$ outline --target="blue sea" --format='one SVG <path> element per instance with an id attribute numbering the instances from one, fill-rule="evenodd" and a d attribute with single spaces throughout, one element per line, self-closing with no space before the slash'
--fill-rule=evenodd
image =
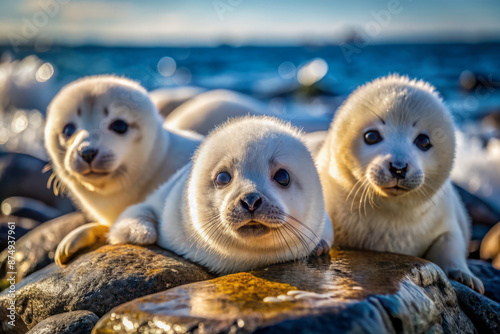
<path id="1" fill-rule="evenodd" d="M 261 47 L 238 47 L 222 46 L 213 48 L 125 47 L 74 47 L 52 46 L 47 52 L 37 52 L 32 49 L 25 49 L 12 54 L 17 60 L 35 53 L 42 61 L 51 63 L 55 70 L 54 76 L 58 87 L 83 76 L 107 73 L 122 75 L 139 81 L 148 89 L 189 85 L 207 88 L 228 88 L 252 95 L 262 99 L 270 99 L 278 95 L 293 99 L 294 92 L 300 89 L 295 71 L 311 60 L 320 59 L 327 63 L 327 73 L 315 86 L 314 94 L 332 97 L 336 104 L 358 86 L 377 77 L 392 73 L 399 73 L 426 80 L 435 85 L 459 120 L 465 119 L 500 109 L 500 44 L 445 44 L 371 45 L 356 47 L 355 52 L 346 57 L 341 46 Z M 477 87 L 467 90 L 460 87 L 460 78 L 473 74 Z M 5 46 L 0 53 L 9 50 Z"/>

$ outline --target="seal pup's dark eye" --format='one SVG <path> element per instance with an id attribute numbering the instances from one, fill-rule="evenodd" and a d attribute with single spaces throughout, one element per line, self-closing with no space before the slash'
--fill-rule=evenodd
<path id="1" fill-rule="evenodd" d="M 65 138 L 70 138 L 76 131 L 76 127 L 73 123 L 69 123 L 65 125 L 62 132 Z"/>
<path id="2" fill-rule="evenodd" d="M 414 142 L 417 147 L 423 151 L 427 151 L 433 146 L 431 143 L 430 139 L 427 135 L 423 134 L 419 134 L 415 140 Z"/>
<path id="3" fill-rule="evenodd" d="M 364 135 L 364 140 L 367 145 L 373 145 L 378 143 L 382 141 L 383 139 L 378 131 L 374 130 L 368 130 Z"/>
<path id="4" fill-rule="evenodd" d="M 124 134 L 128 129 L 128 124 L 124 121 L 119 119 L 117 120 L 116 120 L 109 125 L 109 129 L 119 134 Z"/>
<path id="5" fill-rule="evenodd" d="M 273 179 L 279 184 L 284 187 L 287 187 L 290 183 L 290 176 L 288 172 L 284 169 L 279 169 L 275 174 Z"/>
<path id="6" fill-rule="evenodd" d="M 231 181 L 231 175 L 227 172 L 220 172 L 216 177 L 216 178 L 214 181 L 214 182 L 217 187 L 224 187 L 230 183 Z"/>

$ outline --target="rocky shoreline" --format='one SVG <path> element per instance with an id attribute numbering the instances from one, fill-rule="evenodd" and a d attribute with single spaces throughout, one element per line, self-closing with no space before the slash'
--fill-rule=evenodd
<path id="1" fill-rule="evenodd" d="M 16 327 L 7 325 L 8 290 L 0 294 L 1 333 L 91 333 L 115 333 L 278 333 L 289 331 L 296 333 L 350 332 L 387 333 L 396 332 L 493 333 L 498 332 L 500 320 L 499 290 L 500 272 L 487 263 L 477 260 L 470 260 L 470 268 L 485 282 L 486 294 L 482 296 L 456 282 L 449 282 L 439 267 L 423 259 L 401 255 L 335 248 L 326 256 L 279 264 L 248 272 L 216 277 L 201 267 L 158 247 L 143 247 L 131 245 L 112 246 L 108 245 L 82 255 L 62 269 L 53 263 L 27 275 L 16 286 L 15 301 Z M 81 214 L 70 214 L 44 224 L 48 229 L 57 230 L 70 223 L 82 224 Z M 49 256 L 28 256 L 33 262 L 20 262 L 20 266 L 35 268 L 46 265 Z M 25 235 L 33 248 L 51 252 L 50 247 L 43 248 L 34 236 L 42 226 Z M 26 245 L 22 237 L 18 244 Z"/>

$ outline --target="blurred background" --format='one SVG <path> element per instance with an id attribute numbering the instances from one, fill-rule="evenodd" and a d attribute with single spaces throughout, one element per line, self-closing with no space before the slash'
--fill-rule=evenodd
<path id="1" fill-rule="evenodd" d="M 162 88 L 177 89 L 184 87 L 199 87 L 194 92 L 224 88 L 247 94 L 263 102 L 269 112 L 277 114 L 309 114 L 313 117 L 331 117 L 348 94 L 366 81 L 395 72 L 426 80 L 435 85 L 452 111 L 459 127 L 459 147 L 453 179 L 460 189 L 477 226 L 475 233 L 478 240 L 499 220 L 500 198 L 500 2 L 496 0 L 467 1 L 463 0 L 401 0 L 309 1 L 215 0 L 172 1 L 168 0 L 30 0 L 4 1 L 0 5 L 0 153 L 0 183 L 14 178 L 14 174 L 31 173 L 29 168 L 46 160 L 43 142 L 44 117 L 48 103 L 63 85 L 86 75 L 113 73 L 137 80 L 149 90 Z M 0 190 L 0 200 L 5 201 L 16 192 Z M 4 214 L 10 214 L 16 205 L 7 203 L 1 206 Z"/>

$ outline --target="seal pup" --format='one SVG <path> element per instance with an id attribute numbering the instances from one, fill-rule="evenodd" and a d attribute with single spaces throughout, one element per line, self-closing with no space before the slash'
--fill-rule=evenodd
<path id="1" fill-rule="evenodd" d="M 455 129 L 451 115 L 433 86 L 423 81 L 411 80 L 406 76 L 392 75 L 372 81 L 352 93 L 336 113 L 325 142 L 317 158 L 318 168 L 324 190 L 326 207 L 334 226 L 337 244 L 378 251 L 385 251 L 423 257 L 439 265 L 448 276 L 482 293 L 484 289 L 482 282 L 471 273 L 466 262 L 470 237 L 470 222 L 462 203 L 451 184 L 450 177 L 455 151 Z"/>
<path id="2" fill-rule="evenodd" d="M 248 117 L 232 120 L 211 133 L 200 146 L 192 161 L 149 197 L 145 202 L 127 208 L 110 229 L 107 240 L 112 244 L 129 242 L 142 245 L 155 243 L 204 266 L 215 273 L 224 274 L 248 270 L 260 266 L 305 257 L 315 250 L 316 255 L 328 253 L 333 241 L 333 229 L 325 209 L 320 180 L 312 156 L 304 144 L 300 131 L 290 125 L 269 117 Z"/>
<path id="3" fill-rule="evenodd" d="M 171 112 L 181 105 L 186 102 L 205 91 L 203 88 L 187 86 L 188 87 L 164 88 L 159 88 L 148 93 L 150 98 L 157 108 L 162 118 L 166 118 Z"/>
<path id="4" fill-rule="evenodd" d="M 55 261 L 59 264 L 65 263 L 76 251 L 105 239 L 107 229 L 125 208 L 142 201 L 179 169 L 189 162 L 190 157 L 201 140 L 199 136 L 177 133 L 163 129 L 160 115 L 148 96 L 146 90 L 137 83 L 128 79 L 109 75 L 87 77 L 73 82 L 62 88 L 49 105 L 45 133 L 45 142 L 58 182 L 55 186 L 56 191 L 62 186 L 68 188 L 70 195 L 81 209 L 98 222 L 85 225 L 69 234 L 60 244 L 56 252 Z"/>
<path id="5" fill-rule="evenodd" d="M 186 101 L 170 113 L 165 120 L 165 127 L 171 129 L 177 129 L 195 132 L 206 136 L 212 129 L 225 123 L 229 118 L 240 117 L 248 115 L 257 116 L 279 116 L 267 110 L 267 106 L 260 101 L 246 95 L 223 89 L 219 89 L 200 94 Z M 302 129 L 306 132 L 321 131 L 326 131 L 331 121 L 331 117 L 323 116 L 324 117 L 301 116 L 282 114 L 278 117 L 285 120 Z"/>

